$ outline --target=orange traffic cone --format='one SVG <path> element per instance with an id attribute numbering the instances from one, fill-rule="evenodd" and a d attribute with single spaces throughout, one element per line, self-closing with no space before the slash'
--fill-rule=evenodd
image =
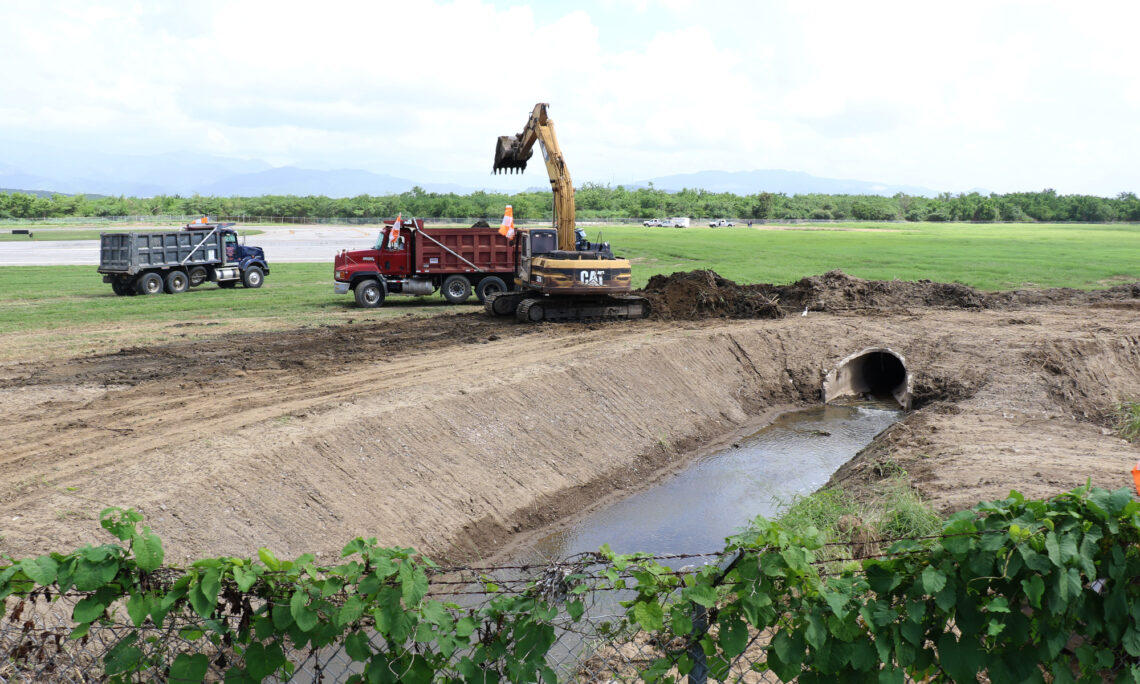
<path id="1" fill-rule="evenodd" d="M 504 216 L 498 233 L 510 240 L 515 237 L 515 229 L 513 215 L 513 209 L 511 205 L 506 205 Z"/>

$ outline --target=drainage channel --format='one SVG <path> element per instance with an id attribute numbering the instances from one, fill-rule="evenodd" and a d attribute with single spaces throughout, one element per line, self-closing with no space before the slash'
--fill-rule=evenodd
<path id="1" fill-rule="evenodd" d="M 758 515 L 777 518 L 782 508 L 798 496 L 809 494 L 827 482 L 833 473 L 900 417 L 903 410 L 893 401 L 854 400 L 842 405 L 827 405 L 782 414 L 771 424 L 722 451 L 703 457 L 679 474 L 655 486 L 588 515 L 561 530 L 536 540 L 515 557 L 523 563 L 562 558 L 579 552 L 596 550 L 607 543 L 615 552 L 665 554 L 705 552 L 723 548 L 724 539 L 738 531 Z"/>

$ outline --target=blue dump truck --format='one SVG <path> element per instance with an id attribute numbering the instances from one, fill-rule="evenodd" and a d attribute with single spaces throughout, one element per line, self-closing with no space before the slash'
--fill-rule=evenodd
<path id="1" fill-rule="evenodd" d="M 132 296 L 137 294 L 180 293 L 206 282 L 216 282 L 220 288 L 232 288 L 240 281 L 246 288 L 259 288 L 270 269 L 261 248 L 240 244 L 232 223 L 194 223 L 181 231 L 102 233 L 100 239 L 100 264 L 98 270 L 103 276 L 103 282 L 109 283 L 117 296 Z"/>

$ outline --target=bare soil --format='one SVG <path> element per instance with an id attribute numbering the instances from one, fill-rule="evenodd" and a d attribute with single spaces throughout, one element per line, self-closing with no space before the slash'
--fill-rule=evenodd
<path id="1" fill-rule="evenodd" d="M 1140 395 L 1140 284 L 1087 293 L 1064 289 L 986 294 L 956 284 L 863 281 L 835 271 L 786 286 L 740 285 L 701 270 L 652 280 L 643 293 L 653 301 L 654 319 L 634 322 L 527 326 L 456 308 L 463 313 L 271 332 L 221 333 L 207 342 L 138 346 L 51 362 L 29 358 L 0 365 L 0 551 L 20 557 L 109 540 L 96 521 L 104 506 L 134 506 L 163 539 L 172 562 L 209 555 L 251 556 L 262 545 L 286 557 L 311 552 L 333 557 L 355 535 L 410 546 L 453 560 L 492 556 L 520 535 L 643 487 L 683 467 L 702 446 L 755 428 L 777 410 L 819 402 L 822 377 L 839 359 L 868 346 L 888 346 L 902 354 L 915 377 L 916 410 L 837 474 L 835 481 L 872 497 L 881 478 L 903 474 L 940 510 L 949 511 L 1017 491 L 1043 497 L 1081 485 L 1126 486 L 1139 451 L 1112 431 L 1114 405 Z"/>

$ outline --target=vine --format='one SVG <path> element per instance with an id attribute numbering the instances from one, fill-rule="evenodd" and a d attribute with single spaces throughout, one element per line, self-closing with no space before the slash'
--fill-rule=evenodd
<path id="1" fill-rule="evenodd" d="M 133 628 L 102 656 L 102 672 L 111 680 L 202 681 L 212 671 L 235 683 L 291 676 L 303 651 L 340 648 L 358 665 L 348 682 L 557 682 L 558 676 L 547 661 L 559 631 L 583 620 L 588 591 L 624 590 L 623 623 L 610 626 L 610 639 L 646 633 L 657 652 L 634 676 L 651 682 L 673 681 L 702 667 L 716 680 L 742 668 L 771 672 L 783 681 L 975 681 L 982 675 L 992 682 L 1140 681 L 1140 506 L 1125 488 L 1114 492 L 1084 487 L 1047 501 L 1027 500 L 1017 493 L 951 516 L 937 537 L 895 540 L 879 557 L 822 562 L 816 559 L 825 542 L 814 530 L 799 536 L 762 517 L 728 542 L 721 564 L 677 572 L 647 556 L 614 554 L 605 546 L 593 559 L 602 565 L 597 574 L 567 564 L 518 590 L 501 587 L 485 575 L 477 583 L 490 599 L 473 608 L 439 600 L 444 569 L 408 548 L 379 548 L 374 539 L 355 539 L 345 546 L 339 566 L 319 567 L 309 554 L 288 562 L 261 548 L 257 559 L 217 558 L 200 560 L 184 569 L 164 567 L 162 543 L 135 511 L 112 508 L 101 513 L 101 525 L 121 542 L 13 561 L 0 569 L 0 598 L 73 600 L 71 640 L 83 640 L 94 626 L 125 620 Z M 168 629 L 211 646 L 196 653 L 162 645 L 155 632 Z M 6 656 L 16 664 L 28 651 L 15 649 Z M 17 600 L 8 621 L 18 620 L 23 603 Z"/>

